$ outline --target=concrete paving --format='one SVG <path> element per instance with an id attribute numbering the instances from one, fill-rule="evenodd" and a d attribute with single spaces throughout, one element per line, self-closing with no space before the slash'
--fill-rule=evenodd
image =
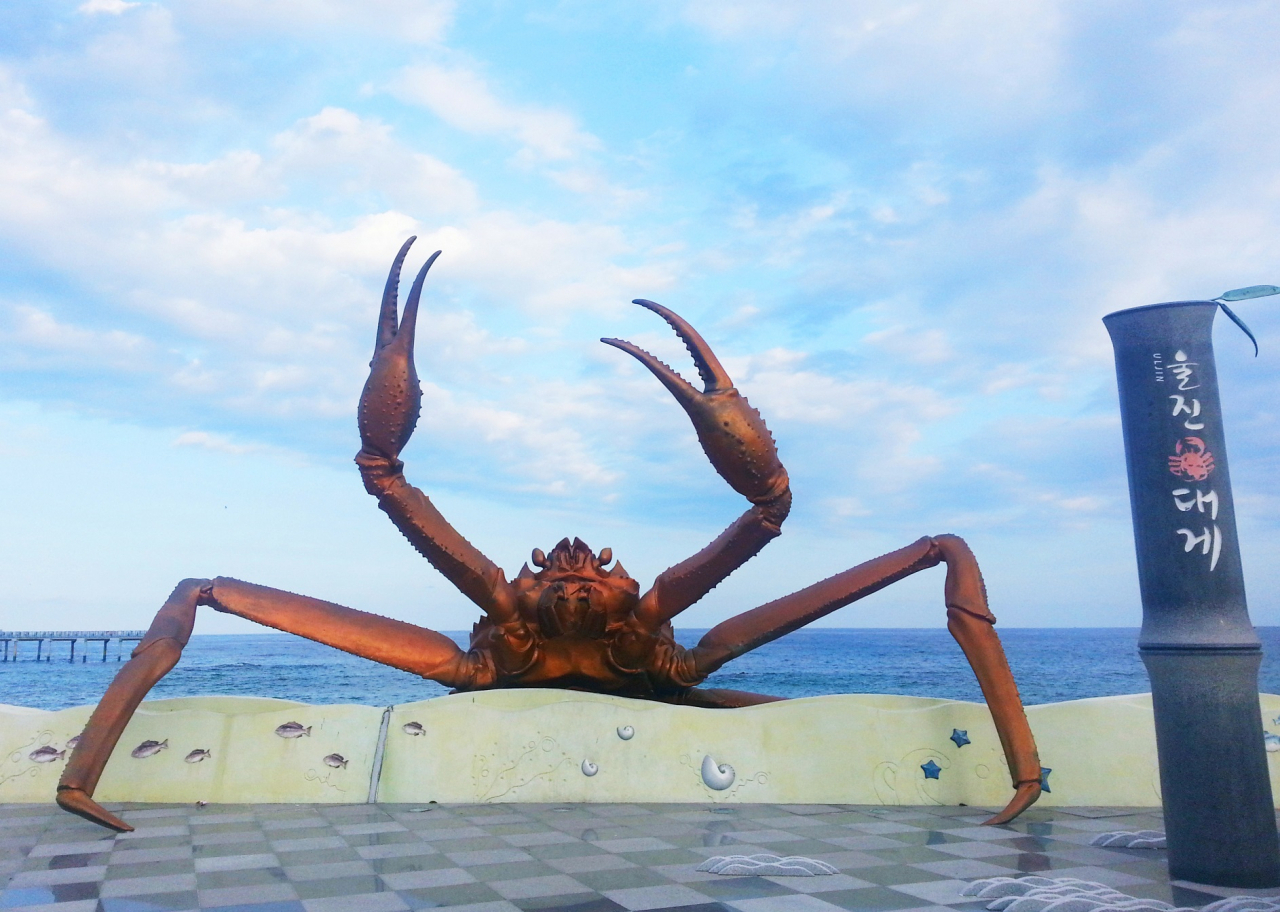
<path id="1" fill-rule="evenodd" d="M 137 829 L 130 834 L 113 834 L 47 805 L 0 805 L 0 909 L 57 912 L 179 912 L 183 910 L 251 910 L 255 912 L 394 912 L 438 907 L 460 912 L 620 912 L 679 909 L 683 912 L 819 912 L 897 910 L 976 912 L 986 906 L 958 892 L 971 879 L 1029 874 L 1099 881 L 1132 896 L 1197 907 L 1243 892 L 1169 880 L 1164 850 L 1090 847 L 1098 832 L 1163 828 L 1159 810 L 1115 808 L 1033 808 L 1008 827 L 981 827 L 985 814 L 976 808 L 819 805 L 390 805 L 111 805 Z M 840 873 L 813 877 L 720 876 L 695 870 L 710 856 L 759 854 L 818 858 Z"/>

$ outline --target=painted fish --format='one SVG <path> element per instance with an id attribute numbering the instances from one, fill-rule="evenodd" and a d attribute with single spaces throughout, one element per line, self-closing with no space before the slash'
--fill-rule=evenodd
<path id="1" fill-rule="evenodd" d="M 1264 738 L 1265 748 L 1267 752 L 1275 752 L 1280 751 L 1280 737 L 1270 732 L 1264 732 Z"/>
<path id="2" fill-rule="evenodd" d="M 81 739 L 81 735 L 77 735 L 69 739 L 65 748 L 69 750 L 74 750 L 79 743 Z"/>
<path id="3" fill-rule="evenodd" d="M 198 763 L 212 756 L 211 751 L 207 749 L 194 749 L 184 758 L 184 762 L 189 763 Z"/>
<path id="4" fill-rule="evenodd" d="M 323 758 L 323 762 L 327 765 L 333 768 L 346 768 L 348 764 L 348 760 L 338 753 L 333 753 Z"/>
<path id="5" fill-rule="evenodd" d="M 402 725 L 402 730 L 407 734 L 413 736 L 421 736 L 425 734 L 425 728 L 418 722 L 412 721 Z"/>
<path id="6" fill-rule="evenodd" d="M 297 722 L 290 721 L 280 725 L 275 730 L 275 734 L 282 738 L 292 739 L 311 735 L 312 726 L 304 726 Z"/>
<path id="7" fill-rule="evenodd" d="M 33 751 L 29 754 L 29 759 L 37 763 L 47 763 L 63 759 L 66 753 L 65 749 L 60 751 L 53 747 L 47 745 L 39 748 Z"/>
<path id="8" fill-rule="evenodd" d="M 168 748 L 168 740 L 166 739 L 160 743 L 153 740 L 147 740 L 138 745 L 131 753 L 132 757 L 138 759 L 148 758 Z"/>

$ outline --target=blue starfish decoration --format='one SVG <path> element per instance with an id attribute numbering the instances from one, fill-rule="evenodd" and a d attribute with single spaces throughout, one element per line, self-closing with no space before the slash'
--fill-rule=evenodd
<path id="1" fill-rule="evenodd" d="M 940 779 L 941 766 L 940 768 L 932 758 L 920 766 L 923 771 L 926 779 Z"/>
<path id="2" fill-rule="evenodd" d="M 1051 789 L 1049 786 L 1048 778 L 1053 769 L 1051 768 L 1041 767 L 1041 773 L 1040 782 L 1043 792 L 1047 793 L 1051 793 Z"/>
<path id="3" fill-rule="evenodd" d="M 950 738 L 955 744 L 958 749 L 971 743 L 966 730 L 953 729 L 953 732 Z"/>

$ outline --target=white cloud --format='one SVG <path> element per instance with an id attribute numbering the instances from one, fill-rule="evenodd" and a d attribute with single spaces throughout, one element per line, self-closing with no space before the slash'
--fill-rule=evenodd
<path id="1" fill-rule="evenodd" d="M 231 151 L 211 161 L 188 163 L 142 160 L 136 164 L 137 173 L 146 178 L 152 178 L 158 186 L 167 188 L 190 204 L 218 206 L 270 199 L 283 191 L 283 184 L 276 169 L 269 168 L 259 153 L 244 149 Z"/>
<path id="2" fill-rule="evenodd" d="M 1066 24 L 1059 0 L 1029 0 L 1012 6 L 995 0 L 961 3 L 899 2 L 895 0 L 868 0 L 854 4 L 836 0 L 783 4 L 763 0 L 689 0 L 685 7 L 686 19 L 718 40 L 732 44 L 750 67 L 780 68 L 812 88 L 822 86 L 822 102 L 855 99 L 864 104 L 894 105 L 918 115 L 930 111 L 952 117 L 956 104 L 970 112 L 999 112 L 1002 118 L 1022 119 L 1068 96 L 1059 74 L 1065 48 Z M 841 79 L 829 79 L 832 68 L 841 71 Z"/>
<path id="3" fill-rule="evenodd" d="M 173 0 L 180 17 L 202 32 L 241 35 L 265 33 L 281 33 L 305 37 L 321 35 L 347 40 L 356 35 L 372 35 L 398 43 L 430 45 L 442 40 L 452 22 L 455 6 L 454 0 L 272 0 L 266 3 L 255 0 L 226 0 L 213 4 L 198 0 Z"/>
<path id="4" fill-rule="evenodd" d="M 78 12 L 88 15 L 103 13 L 114 15 L 119 15 L 127 10 L 142 5 L 137 2 L 126 2 L 126 0 L 87 0 L 76 8 Z"/>
<path id="5" fill-rule="evenodd" d="M 61 58 L 60 65 L 77 67 L 81 78 L 89 77 L 100 85 L 114 85 L 141 98 L 171 97 L 185 82 L 192 61 L 183 52 L 183 37 L 176 27 L 172 9 L 149 2 L 130 14 L 108 22 L 98 21 L 100 26 L 86 45 L 81 56 Z"/>
<path id="6" fill-rule="evenodd" d="M 200 431 L 188 431 L 181 434 L 173 440 L 173 447 L 197 447 L 233 455 L 242 455 L 261 451 L 266 449 L 260 445 L 250 444 L 237 444 L 225 435 Z"/>
<path id="7" fill-rule="evenodd" d="M 130 372 L 146 369 L 154 356 L 154 345 L 142 336 L 119 330 L 97 330 L 60 321 L 48 312 L 31 305 L 19 304 L 9 308 L 9 327 L 0 331 L 0 343 L 10 349 L 9 357 L 33 367 L 59 366 L 81 368 L 108 368 Z"/>
<path id="8" fill-rule="evenodd" d="M 477 206 L 475 187 L 458 170 L 431 156 L 414 151 L 394 139 L 390 126 L 341 108 L 327 107 L 315 115 L 305 118 L 275 137 L 274 144 L 280 156 L 273 166 L 278 173 L 294 178 L 302 174 L 326 182 L 326 192 L 348 198 L 373 191 L 385 198 L 392 206 L 423 216 L 471 211 Z"/>
<path id="9" fill-rule="evenodd" d="M 55 130 L 34 112 L 18 84 L 7 93 L 25 105 L 0 114 L 0 191 L 11 203 L 0 216 L 0 239 L 28 260 L 80 284 L 99 324 L 142 320 L 150 338 L 113 329 L 89 331 L 32 308 L 19 311 L 8 347 L 52 351 L 84 368 L 102 362 L 154 373 L 167 394 L 211 413 L 288 422 L 349 421 L 367 366 L 380 289 L 393 253 L 408 234 L 422 235 L 406 269 L 407 277 L 436 246 L 447 252 L 433 274 L 419 337 L 419 361 L 431 392 L 419 436 L 455 454 L 473 481 L 552 494 L 608 488 L 621 476 L 592 455 L 606 399 L 594 383 L 566 384 L 545 360 L 566 354 L 558 329 L 576 312 L 621 308 L 639 287 L 649 292 L 673 282 L 673 267 L 640 258 L 621 229 L 605 223 L 560 221 L 483 208 L 471 183 L 451 166 L 405 147 L 386 123 L 329 106 L 281 131 L 265 150 L 231 149 L 208 161 L 175 162 L 149 158 L 110 162 Z M 374 192 L 395 206 L 340 220 L 290 200 L 299 181 L 326 181 L 338 198 Z M 519 332 L 492 331 L 513 308 L 540 326 L 537 352 Z M 185 434 L 178 443 L 241 452 L 214 430 Z M 485 320 L 451 302 L 449 288 L 463 288 Z M 272 209 L 245 207 L 266 197 L 280 202 Z M 436 377 L 458 383 L 455 393 L 433 384 Z"/>
<path id="10" fill-rule="evenodd" d="M 393 91 L 403 99 L 426 107 L 447 123 L 465 132 L 506 137 L 522 144 L 522 154 L 532 160 L 569 161 L 599 147 L 599 140 L 578 127 L 576 120 L 565 112 L 543 106 L 511 104 L 500 99 L 484 79 L 472 70 L 461 68 L 448 69 L 432 65 L 405 67 L 394 82 Z"/>
<path id="11" fill-rule="evenodd" d="M 615 498 L 660 529 L 706 527 L 741 504 L 713 475 L 682 412 L 646 371 L 592 338 L 627 335 L 691 373 L 677 339 L 625 302 L 638 295 L 665 301 L 696 322 L 774 431 L 798 491 L 793 528 L 826 524 L 833 550 L 854 536 L 971 529 L 1028 549 L 1076 523 L 1075 551 L 1121 553 L 1110 525 L 1127 534 L 1117 428 L 1096 420 L 1112 407 L 1110 349 L 1097 317 L 1109 309 L 1278 279 L 1280 186 L 1273 163 L 1280 89 L 1264 4 L 1224 4 L 1123 14 L 1047 0 L 1008 4 L 694 2 L 685 9 L 701 34 L 679 38 L 691 65 L 644 116 L 580 120 L 615 83 L 558 78 L 571 94 L 556 106 L 526 87 L 494 42 L 444 47 L 453 5 L 402 0 L 125 4 L 92 0 L 98 14 L 62 43 L 10 55 L 28 86 L 0 69 L 0 251 L 15 267 L 0 315 L 0 356 L 25 395 L 100 405 L 154 426 L 205 428 L 165 436 L 189 456 L 202 449 L 249 456 L 267 439 L 325 456 L 354 450 L 353 407 L 367 371 L 379 291 L 392 255 L 407 234 L 420 234 L 405 277 L 437 246 L 445 251 L 429 282 L 417 345 L 427 407 L 407 456 L 412 476 L 430 490 L 551 494 L 557 510 L 598 521 Z M 1276 440 L 1267 380 L 1245 386 L 1254 408 L 1232 474 L 1268 478 Z M 1275 311 L 1253 306 L 1266 360 Z M 280 57 L 260 66 L 255 48 L 280 46 Z M 637 190 L 611 184 L 611 172 L 632 174 Z M 368 88 L 390 85 L 406 106 Z M 531 16 L 506 37 L 541 27 Z"/>
<path id="12" fill-rule="evenodd" d="M 867 344 L 877 346 L 889 354 L 922 365 L 931 366 L 945 363 L 955 358 L 955 351 L 946 333 L 936 328 L 911 327 L 897 325 L 867 334 L 862 341 Z"/>

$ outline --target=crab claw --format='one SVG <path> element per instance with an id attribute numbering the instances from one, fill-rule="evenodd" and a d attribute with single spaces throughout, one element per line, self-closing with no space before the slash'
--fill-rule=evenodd
<path id="1" fill-rule="evenodd" d="M 718 473 L 736 491 L 767 512 L 775 524 L 780 524 L 789 509 L 790 497 L 788 476 L 779 459 L 775 443 L 761 416 L 734 387 L 731 379 L 707 344 L 692 326 L 668 308 L 647 300 L 639 299 L 632 302 L 658 314 L 671 326 L 688 348 L 705 388 L 699 391 L 671 368 L 648 352 L 625 340 L 605 338 L 600 341 L 631 354 L 654 374 L 672 394 L 690 417 L 704 451 Z"/>
<path id="2" fill-rule="evenodd" d="M 364 387 L 358 409 L 358 423 L 364 452 L 395 459 L 413 434 L 421 408 L 421 390 L 413 359 L 413 350 L 417 311 L 426 274 L 441 252 L 434 252 L 418 273 L 406 302 L 402 320 L 397 323 L 398 291 L 401 268 L 408 251 L 417 237 L 410 237 L 402 246 L 392 265 L 383 296 L 370 375 Z"/>

